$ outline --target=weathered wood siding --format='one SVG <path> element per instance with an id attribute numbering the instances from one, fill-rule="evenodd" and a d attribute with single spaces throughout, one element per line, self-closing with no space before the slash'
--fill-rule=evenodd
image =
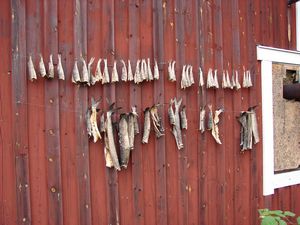
<path id="1" fill-rule="evenodd" d="M 231 224 L 258 225 L 257 208 L 266 208 L 290 210 L 300 213 L 300 185 L 277 190 L 273 196 L 262 197 L 262 146 L 260 142 L 251 152 L 239 153 L 239 126 L 236 117 L 240 111 L 257 104 L 259 127 L 261 131 L 260 67 L 256 59 L 256 44 L 295 49 L 295 7 L 287 9 L 286 0 L 185 0 L 168 0 L 164 1 L 148 0 L 117 0 L 113 1 L 91 0 L 9 0 L 0 2 L 0 185 L 0 224 L 7 225 L 22 224 L 45 225 L 81 225 L 124 224 L 147 225 L 153 224 L 166 225 L 200 224 L 204 225 Z M 184 134 L 184 151 L 178 151 L 168 123 L 167 104 L 161 108 L 166 135 L 157 141 L 152 133 L 149 144 L 143 145 L 137 140 L 128 169 L 118 173 L 105 167 L 103 155 L 103 142 L 95 144 L 88 140 L 85 127 L 84 114 L 91 96 L 115 101 L 127 112 L 132 105 L 137 105 L 140 116 L 139 121 L 141 126 L 143 119 L 142 109 L 155 103 L 167 103 L 175 96 L 182 97 L 187 109 L 189 128 Z M 138 85 L 125 83 L 103 86 L 99 84 L 90 88 L 74 86 L 71 82 L 71 73 L 74 61 L 81 53 L 88 58 L 93 56 L 108 58 L 110 66 L 114 59 L 129 59 L 134 63 L 138 58 L 147 57 L 158 59 L 161 76 L 160 81 Z M 242 70 L 244 66 L 252 70 L 254 87 L 236 92 L 221 89 L 200 91 L 196 85 L 183 92 L 178 83 L 170 83 L 167 79 L 167 62 L 172 59 L 176 60 L 176 71 L 180 75 L 182 64 L 191 64 L 196 68 L 200 65 L 206 73 L 209 68 Z M 61 53 L 67 81 L 41 79 L 33 83 L 27 80 L 27 58 L 30 53 L 36 65 L 41 52 L 47 62 L 50 54 Z M 218 146 L 207 131 L 203 136 L 197 131 L 199 107 L 210 103 L 216 107 L 225 107 L 225 113 L 221 116 L 220 131 L 223 144 Z M 288 21 L 291 25 L 291 35 L 288 39 Z M 107 109 L 105 100 L 100 108 Z"/>

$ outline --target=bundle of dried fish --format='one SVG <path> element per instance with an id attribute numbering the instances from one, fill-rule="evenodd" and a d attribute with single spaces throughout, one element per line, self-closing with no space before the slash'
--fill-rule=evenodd
<path id="1" fill-rule="evenodd" d="M 87 65 L 85 60 L 81 55 L 81 61 L 83 65 L 82 66 L 82 72 L 81 83 L 88 84 L 89 84 L 90 79 L 89 77 Z"/>
<path id="2" fill-rule="evenodd" d="M 134 77 L 134 82 L 135 84 L 139 84 L 141 81 L 142 83 L 141 72 L 140 66 L 141 62 L 142 61 L 138 60 L 137 61 Z"/>
<path id="3" fill-rule="evenodd" d="M 28 65 L 29 80 L 32 81 L 37 79 L 37 77 L 33 62 L 31 56 L 29 56 Z"/>
<path id="4" fill-rule="evenodd" d="M 102 84 L 105 84 L 110 83 L 110 78 L 108 69 L 107 60 L 107 59 L 102 60 L 104 61 L 104 66 L 103 75 Z"/>
<path id="5" fill-rule="evenodd" d="M 121 167 L 127 168 L 128 163 L 130 154 L 130 150 L 129 131 L 128 115 L 124 113 L 123 112 L 120 116 L 120 119 L 118 124 L 119 130 L 118 134 L 119 138 L 120 152 L 120 161 Z"/>
<path id="6" fill-rule="evenodd" d="M 77 62 L 76 60 L 74 63 L 74 65 L 72 73 L 72 82 L 78 84 L 80 81 L 80 76 L 78 67 Z"/>
<path id="7" fill-rule="evenodd" d="M 116 61 L 114 61 L 112 73 L 111 79 L 111 83 L 114 83 L 119 81 L 119 77 L 116 64 Z"/>
<path id="8" fill-rule="evenodd" d="M 156 134 L 156 137 L 159 138 L 164 135 L 164 129 L 163 127 L 161 118 L 158 113 L 158 105 L 153 105 L 150 109 L 150 113 L 152 121 L 153 127 L 154 125 L 154 130 Z"/>
<path id="9" fill-rule="evenodd" d="M 88 74 L 89 80 L 88 84 L 91 85 L 95 85 L 96 81 L 97 83 L 97 79 L 92 73 L 92 65 L 95 59 L 96 58 L 92 57 L 89 62 L 88 65 Z"/>
<path id="10" fill-rule="evenodd" d="M 155 59 L 154 70 L 154 78 L 155 80 L 159 80 L 159 70 L 158 65 L 156 60 Z"/>
<path id="11" fill-rule="evenodd" d="M 148 76 L 147 79 L 148 81 L 152 81 L 153 79 L 153 74 L 151 69 L 150 60 L 151 59 L 147 58 L 147 72 Z"/>
<path id="12" fill-rule="evenodd" d="M 134 80 L 133 73 L 132 71 L 131 64 L 130 60 L 128 60 L 128 81 L 133 81 Z"/>
<path id="13" fill-rule="evenodd" d="M 112 117 L 113 113 L 118 109 L 114 109 L 114 104 L 115 106 L 114 102 L 109 108 L 109 109 L 106 114 L 105 131 L 105 152 L 106 166 L 111 167 L 113 166 L 116 170 L 120 170 L 120 166 L 116 149 L 114 137 L 114 133 L 112 121 Z M 111 164 L 110 162 L 111 159 Z"/>
<path id="14" fill-rule="evenodd" d="M 187 107 L 183 106 L 180 112 L 180 118 L 181 124 L 181 128 L 187 130 L 188 126 L 187 118 L 186 113 L 186 108 Z"/>
<path id="15" fill-rule="evenodd" d="M 100 102 L 100 100 L 96 102 L 95 101 L 93 97 L 91 100 L 91 106 L 87 111 L 86 115 L 87 125 L 87 130 L 89 137 L 93 137 L 93 140 L 95 144 L 99 138 L 100 139 L 102 138 L 100 132 L 98 128 L 97 121 L 97 113 L 98 109 L 97 108 Z"/>
<path id="16" fill-rule="evenodd" d="M 170 61 L 168 67 L 168 78 L 171 82 L 175 82 L 176 80 L 175 67 L 175 63 L 177 62 L 173 61 Z"/>
<path id="17" fill-rule="evenodd" d="M 257 123 L 256 114 L 254 110 L 255 107 L 251 107 L 247 110 L 249 111 L 241 112 L 239 117 L 238 120 L 240 122 L 241 126 L 241 132 L 240 130 L 241 137 L 240 148 L 241 146 L 241 151 L 246 151 L 244 150 L 252 149 L 253 145 L 253 138 L 254 140 L 254 144 L 258 143 L 259 141 L 259 137 Z"/>
<path id="18" fill-rule="evenodd" d="M 150 136 L 151 122 L 150 108 L 149 107 L 145 109 L 144 114 L 144 127 L 142 141 L 143 144 L 148 143 L 149 137 Z"/>
<path id="19" fill-rule="evenodd" d="M 141 64 L 141 80 L 144 81 L 144 80 L 148 81 L 148 75 L 147 64 L 145 59 L 142 59 Z"/>
<path id="20" fill-rule="evenodd" d="M 213 73 L 211 67 L 208 71 L 207 80 L 207 88 L 214 88 L 215 86 L 215 81 L 213 77 Z"/>
<path id="21" fill-rule="evenodd" d="M 47 74 L 46 75 L 46 70 L 44 62 L 42 55 L 40 55 L 39 68 L 39 72 L 41 77 L 45 77 Z"/>
<path id="22" fill-rule="evenodd" d="M 180 106 L 182 102 L 182 100 L 181 98 L 178 102 L 176 98 L 170 100 L 170 103 L 168 111 L 169 119 L 172 126 L 172 132 L 175 138 L 178 150 L 182 149 L 185 146 L 183 146 L 181 130 L 180 125 L 181 125 L 179 113 Z M 175 111 L 174 113 L 173 107 L 173 103 L 175 106 Z"/>
<path id="23" fill-rule="evenodd" d="M 61 60 L 61 56 L 62 55 L 58 54 L 58 63 L 57 68 L 58 78 L 61 80 L 65 80 L 65 77 L 63 68 Z"/>
<path id="24" fill-rule="evenodd" d="M 203 73 L 201 67 L 199 67 L 199 87 L 203 87 L 204 85 Z"/>
<path id="25" fill-rule="evenodd" d="M 199 124 L 199 129 L 201 133 L 204 133 L 205 129 L 205 116 L 206 112 L 205 111 L 205 107 L 201 107 L 200 110 L 200 117 L 199 115 L 200 119 Z"/>
<path id="26" fill-rule="evenodd" d="M 222 109 L 218 109 L 220 110 L 216 110 L 215 112 L 213 121 L 212 126 L 212 135 L 217 143 L 220 144 L 222 144 L 220 140 L 219 133 L 218 122 L 219 124 L 219 115 L 223 112 L 225 111 Z"/>
<path id="27" fill-rule="evenodd" d="M 98 82 L 102 81 L 103 77 L 103 75 L 101 71 L 101 63 L 102 59 L 100 58 L 97 63 L 96 68 L 95 74 L 96 82 Z"/>
<path id="28" fill-rule="evenodd" d="M 127 81 L 127 77 L 128 75 L 127 74 L 127 70 L 126 65 L 124 61 L 125 60 L 121 60 L 122 65 L 122 69 L 121 80 L 125 82 Z"/>
<path id="29" fill-rule="evenodd" d="M 54 67 L 52 54 L 50 54 L 50 59 L 48 65 L 48 73 L 47 77 L 53 79 L 54 77 Z"/>
<path id="30" fill-rule="evenodd" d="M 241 85 L 245 88 L 253 87 L 252 86 L 251 75 L 249 70 L 245 71 L 244 69 L 243 81 L 243 85 Z"/>

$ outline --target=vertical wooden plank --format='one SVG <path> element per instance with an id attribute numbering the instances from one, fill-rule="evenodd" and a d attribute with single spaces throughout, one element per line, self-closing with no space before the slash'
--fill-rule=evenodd
<path id="1" fill-rule="evenodd" d="M 79 202 L 76 165 L 77 159 L 76 139 L 75 126 L 75 115 L 74 110 L 75 106 L 74 91 L 75 87 L 71 80 L 72 71 L 74 63 L 74 49 L 73 44 L 74 26 L 74 17 L 75 19 L 73 8 L 76 2 L 67 0 L 58 1 L 58 33 L 59 51 L 62 55 L 62 59 L 65 75 L 65 82 L 60 82 L 59 87 L 60 103 L 60 128 L 61 144 L 62 184 L 63 194 L 62 198 L 63 202 L 63 212 L 64 216 L 63 220 L 64 224 L 78 225 L 80 216 L 78 202 Z"/>
<path id="2" fill-rule="evenodd" d="M 176 188 L 178 183 L 178 152 L 175 140 L 171 130 L 171 128 L 167 114 L 165 114 L 165 142 L 167 143 L 166 147 L 167 177 L 167 195 L 168 193 L 167 202 L 168 206 L 167 211 L 167 220 L 169 224 L 177 225 L 179 224 L 178 215 L 178 188 Z M 163 3 L 163 10 L 164 52 L 164 60 L 162 66 L 164 67 L 164 71 L 159 75 L 161 75 L 160 79 L 163 79 L 164 85 L 165 90 L 169 90 L 164 92 L 164 99 L 165 103 L 169 103 L 176 95 L 176 84 L 171 82 L 168 80 L 167 63 L 171 60 L 175 60 L 176 48 L 175 25 L 175 1 L 167 1 Z"/>
<path id="3" fill-rule="evenodd" d="M 16 188 L 15 190 L 16 181 L 15 154 L 12 145 L 13 136 L 12 125 L 12 119 L 13 115 L 12 106 L 11 74 L 12 59 L 11 56 L 12 36 L 11 27 L 12 18 L 10 2 L 7 1 L 2 3 L 0 10 L 0 41 L 2 45 L 0 53 L 0 75 L 1 79 L 0 86 L 0 125 L 0 172 L 1 177 L 0 198 L 0 224 L 7 224 L 12 225 L 17 224 L 17 213 Z"/>
<path id="4" fill-rule="evenodd" d="M 92 215 L 92 224 L 108 224 L 108 220 L 107 207 L 108 206 L 106 192 L 106 173 L 104 156 L 103 152 L 104 146 L 104 142 L 105 141 L 101 140 L 96 143 L 90 140 L 89 142 L 90 162 L 91 191 Z M 102 5 L 101 1 L 92 0 L 94 1 L 89 1 L 88 7 L 87 32 L 88 44 L 87 42 L 88 55 L 88 59 L 95 56 L 95 60 L 93 66 L 93 73 L 94 73 L 98 59 L 99 58 L 105 58 L 104 52 L 103 52 L 106 46 L 102 46 L 102 40 L 103 36 L 102 27 L 98 25 L 102 23 Z M 89 94 L 88 101 L 90 102 L 93 96 L 95 100 L 101 98 L 103 93 L 103 87 L 98 82 L 95 86 L 89 87 Z M 103 104 L 107 105 L 106 104 L 106 100 L 102 98 L 102 103 L 99 107 L 103 114 Z M 100 112 L 98 115 L 100 116 Z"/>
<path id="5" fill-rule="evenodd" d="M 114 9 L 114 1 L 107 2 L 103 2 L 102 15 L 103 21 L 103 39 L 104 57 L 108 59 L 108 64 L 112 67 L 115 57 L 114 58 L 115 52 L 115 32 Z M 119 204 L 118 181 L 118 175 L 116 170 L 108 168 L 106 168 L 106 176 L 108 204 L 107 211 L 109 224 L 119 224 Z M 116 102 L 116 84 L 111 84 L 108 86 L 103 86 L 103 93 L 104 99 L 108 99 L 111 103 Z M 113 115 L 114 119 L 116 118 L 116 115 Z"/>
<path id="6" fill-rule="evenodd" d="M 79 205 L 79 224 L 91 224 L 91 211 L 90 188 L 89 159 L 88 137 L 87 135 L 85 121 L 85 115 L 88 105 L 88 95 L 86 87 L 76 86 L 74 95 L 75 107 L 75 119 L 76 145 L 77 167 L 77 178 Z M 74 23 L 74 48 L 75 58 L 79 61 L 81 53 L 87 61 L 87 1 L 85 0 L 81 1 L 75 0 L 74 9 L 74 16 L 75 14 Z"/>
<path id="7" fill-rule="evenodd" d="M 136 136 L 135 147 L 132 153 L 132 171 L 133 193 L 133 224 L 138 225 L 144 225 L 144 215 L 145 209 L 144 210 L 143 188 L 144 187 L 143 180 L 143 173 L 142 175 L 143 167 L 143 162 L 142 164 L 143 156 L 141 144 L 141 133 Z M 139 5 L 139 1 L 133 0 L 129 0 L 129 58 L 132 64 L 132 67 L 135 72 L 136 61 L 140 58 L 140 36 Z M 137 109 L 140 113 L 139 120 L 139 126 L 141 123 L 142 112 L 141 103 L 141 89 L 140 85 L 136 85 L 131 83 L 130 86 L 130 105 L 136 105 Z M 141 131 L 142 127 L 140 126 Z"/>
<path id="8" fill-rule="evenodd" d="M 12 95 L 13 125 L 12 133 L 13 137 L 13 141 L 12 145 L 15 153 L 16 181 L 17 205 L 17 224 L 31 224 L 30 188 L 29 175 L 28 150 L 28 139 L 27 102 L 27 94 L 26 51 L 26 44 L 25 21 L 26 18 L 25 3 L 17 0 L 11 0 L 12 31 Z"/>
<path id="9" fill-rule="evenodd" d="M 168 224 L 167 211 L 167 197 L 166 158 L 166 144 L 165 137 L 155 140 L 155 154 L 156 154 L 155 158 L 156 164 L 155 168 L 156 198 L 156 222 L 155 224 L 159 225 Z M 164 68 L 163 64 L 164 60 L 164 35 L 163 31 L 164 27 L 163 20 L 163 2 L 152 0 L 153 10 L 153 58 L 157 60 L 159 66 L 160 78 L 159 80 L 154 82 L 154 100 L 160 103 L 164 103 L 165 89 L 165 81 L 163 76 Z M 166 128 L 166 123 L 165 104 L 163 104 L 159 110 L 164 127 Z M 165 129 L 165 133 L 167 130 Z"/>
<path id="10" fill-rule="evenodd" d="M 53 224 L 62 225 L 63 223 L 62 198 L 61 169 L 60 142 L 59 115 L 59 82 L 56 76 L 56 79 L 45 82 L 45 108 L 46 106 L 45 115 L 45 146 L 47 161 L 47 178 L 48 200 L 48 221 L 49 225 L 55 225 Z M 53 54 L 54 65 L 55 63 L 57 66 L 58 42 L 58 36 L 57 29 L 58 21 L 57 1 L 50 0 L 43 2 L 44 27 L 44 57 L 47 63 L 50 54 Z"/>

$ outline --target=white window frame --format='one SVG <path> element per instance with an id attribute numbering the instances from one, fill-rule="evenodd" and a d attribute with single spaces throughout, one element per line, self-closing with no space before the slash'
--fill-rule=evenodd
<path id="1" fill-rule="evenodd" d="M 273 102 L 272 79 L 272 62 L 300 65 L 300 52 L 263 46 L 257 46 L 257 59 L 261 61 L 261 82 L 262 104 L 262 119 L 263 163 L 263 196 L 274 194 L 275 189 L 293 185 L 300 184 L 300 171 L 283 172 L 276 174 L 274 172 L 274 138 L 273 109 Z"/>

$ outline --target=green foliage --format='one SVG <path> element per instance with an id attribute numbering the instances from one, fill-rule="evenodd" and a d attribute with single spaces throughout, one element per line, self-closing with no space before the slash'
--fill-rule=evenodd
<path id="1" fill-rule="evenodd" d="M 259 218 L 261 219 L 261 225 L 300 225 L 300 216 L 295 219 L 296 214 L 292 212 L 288 211 L 277 210 L 261 209 L 260 209 L 258 210 L 259 214 Z"/>

